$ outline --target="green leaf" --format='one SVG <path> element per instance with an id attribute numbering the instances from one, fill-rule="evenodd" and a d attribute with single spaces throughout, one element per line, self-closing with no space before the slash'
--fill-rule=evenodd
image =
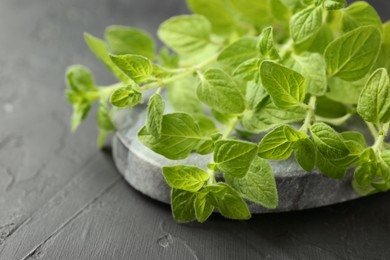
<path id="1" fill-rule="evenodd" d="M 204 16 L 198 15 L 182 15 L 180 16 L 172 17 L 160 25 L 158 32 L 158 36 L 165 44 L 171 48 L 180 55 L 188 55 L 195 54 L 200 51 L 204 49 L 210 42 L 211 27 L 210 23 Z"/>
<path id="2" fill-rule="evenodd" d="M 202 135 L 207 136 L 208 136 L 217 132 L 218 132 L 218 129 L 214 122 L 210 117 L 203 114 L 192 114 L 191 116 L 193 117 L 195 122 L 199 127 L 202 134 Z"/>
<path id="3" fill-rule="evenodd" d="M 233 114 L 237 114 L 242 113 L 245 109 L 245 101 L 244 97 L 233 78 L 228 75 L 227 73 L 220 69 L 208 69 L 204 74 L 198 87 L 197 92 L 198 98 L 204 103 L 210 106 L 216 110 L 223 113 Z"/>
<path id="4" fill-rule="evenodd" d="M 346 81 L 339 78 L 330 78 L 328 81 L 328 86 L 329 90 L 326 95 L 329 99 L 345 104 L 357 104 L 360 94 L 369 77 L 365 76 L 357 81 Z"/>
<path id="5" fill-rule="evenodd" d="M 105 144 L 105 141 L 107 137 L 107 132 L 105 130 L 101 130 L 100 128 L 99 133 L 99 135 L 97 140 L 97 144 L 98 148 L 103 148 Z"/>
<path id="6" fill-rule="evenodd" d="M 138 133 L 138 140 L 146 146 L 155 152 L 171 160 L 178 160 L 187 158 L 190 153 L 196 148 L 201 141 L 207 140 L 206 138 L 202 137 L 198 126 L 190 115 L 183 113 L 176 113 L 172 114 L 167 114 L 163 116 L 162 124 L 161 137 L 157 138 L 148 132 L 144 126 Z"/>
<path id="7" fill-rule="evenodd" d="M 112 61 L 120 70 L 137 83 L 145 82 L 148 81 L 151 75 L 153 68 L 151 61 L 145 57 L 138 55 L 132 55 L 121 55 L 117 56 L 109 55 Z"/>
<path id="8" fill-rule="evenodd" d="M 219 169 L 225 173 L 225 175 L 231 175 L 239 178 L 245 176 L 248 171 L 252 161 L 256 155 L 257 151 L 257 145 L 253 144 L 253 143 L 236 140 L 220 140 L 215 142 L 214 155 L 214 162 L 218 165 Z"/>
<path id="9" fill-rule="evenodd" d="M 176 189 L 172 189 L 171 194 L 171 207 L 173 216 L 176 221 L 181 223 L 194 221 L 196 219 L 194 206 L 194 202 L 196 197 L 196 193 L 194 193 L 182 190 Z"/>
<path id="10" fill-rule="evenodd" d="M 271 97 L 274 104 L 278 107 L 283 109 L 287 109 L 298 106 L 305 98 L 306 90 L 306 85 L 305 78 L 300 74 L 288 68 L 273 62 L 269 61 L 265 61 L 261 64 L 260 73 L 262 82 L 264 87 L 267 91 Z"/>
<path id="11" fill-rule="evenodd" d="M 167 68 L 176 68 L 180 65 L 178 65 L 179 61 L 179 56 L 176 54 L 171 54 L 168 48 L 164 46 L 165 47 L 162 47 L 160 51 L 159 56 L 162 66 L 166 67 Z"/>
<path id="12" fill-rule="evenodd" d="M 357 193 L 362 196 L 365 196 L 377 193 L 376 189 L 370 185 L 362 186 L 357 183 L 356 180 L 353 179 L 352 181 L 352 185 L 356 193 Z"/>
<path id="13" fill-rule="evenodd" d="M 256 46 L 257 42 L 256 38 L 242 38 L 225 48 L 219 55 L 217 59 L 219 63 L 220 63 L 225 67 L 234 69 L 238 67 L 242 63 L 249 59 L 254 58 L 258 56 L 258 51 Z"/>
<path id="14" fill-rule="evenodd" d="M 232 219 L 250 219 L 251 215 L 247 206 L 245 202 L 235 190 L 225 183 L 216 183 L 218 184 L 210 185 L 206 186 L 202 192 L 207 193 L 207 199 L 213 206 L 217 207 L 222 216 Z"/>
<path id="15" fill-rule="evenodd" d="M 126 87 L 122 87 L 115 90 L 112 94 L 110 98 L 110 103 L 114 106 L 123 108 L 124 107 L 132 107 L 142 101 L 142 93 L 139 92 L 133 89 L 132 89 L 131 85 Z"/>
<path id="16" fill-rule="evenodd" d="M 226 0 L 215 0 L 211 1 L 207 0 L 187 0 L 187 4 L 188 4 L 192 12 L 198 14 L 205 16 L 210 22 L 212 26 L 213 31 L 218 34 L 225 34 L 229 33 L 236 27 L 236 23 L 234 19 L 234 16 L 231 11 L 226 4 Z"/>
<path id="17" fill-rule="evenodd" d="M 127 83 L 130 83 L 128 77 L 111 61 L 108 48 L 105 42 L 102 40 L 91 35 L 87 33 L 84 34 L 85 40 L 90 49 L 95 55 L 98 58 L 105 64 L 110 71 L 112 71 L 115 76 L 120 80 Z"/>
<path id="18" fill-rule="evenodd" d="M 342 27 L 343 31 L 347 32 L 353 30 L 362 26 L 370 25 L 374 26 L 382 32 L 382 24 L 381 19 L 375 10 L 371 5 L 366 2 L 359 1 L 352 4 L 342 12 Z"/>
<path id="19" fill-rule="evenodd" d="M 102 100 L 99 102 L 99 106 L 97 114 L 97 122 L 99 129 L 103 130 L 107 132 L 108 132 L 116 130 L 111 117 L 109 107 L 106 101 L 107 100 Z"/>
<path id="20" fill-rule="evenodd" d="M 262 158 L 270 160 L 284 160 L 290 157 L 293 151 L 293 147 L 294 143 L 300 139 L 306 138 L 305 136 L 292 127 L 287 125 L 283 125 L 278 127 L 267 134 L 263 138 L 259 144 L 258 155 Z"/>
<path id="21" fill-rule="evenodd" d="M 66 72 L 66 82 L 69 88 L 73 91 L 77 93 L 79 93 L 91 91 L 95 91 L 97 90 L 95 86 L 93 77 L 90 71 L 86 67 L 79 65 L 74 65 L 70 67 L 69 67 Z"/>
<path id="22" fill-rule="evenodd" d="M 290 21 L 290 30 L 291 36 L 296 44 L 301 44 L 311 39 L 320 30 L 322 23 L 322 8 L 312 5 L 308 6 L 308 7 L 293 15 Z"/>
<path id="23" fill-rule="evenodd" d="M 347 107 L 339 102 L 334 101 L 330 99 L 326 96 L 322 96 L 322 97 L 317 98 L 316 107 L 316 115 L 327 118 L 340 118 L 348 114 L 348 110 Z"/>
<path id="24" fill-rule="evenodd" d="M 149 100 L 147 116 L 146 125 L 145 125 L 147 132 L 148 132 L 152 135 L 157 138 L 160 138 L 161 136 L 162 123 L 164 110 L 165 108 L 165 103 L 162 97 L 157 93 L 155 93 Z"/>
<path id="25" fill-rule="evenodd" d="M 327 85 L 326 64 L 325 60 L 323 56 L 317 53 L 312 53 L 306 52 L 299 55 L 294 55 L 292 64 L 289 67 L 298 72 L 304 76 L 306 80 L 307 84 L 307 92 L 313 95 L 317 96 L 321 96 L 325 94 L 327 90 Z"/>
<path id="26" fill-rule="evenodd" d="M 261 56 L 265 58 L 270 58 L 268 59 L 276 60 L 280 59 L 279 53 L 278 52 L 274 44 L 273 33 L 273 29 L 272 27 L 268 27 L 263 30 L 258 39 L 257 46 Z"/>
<path id="27" fill-rule="evenodd" d="M 354 179 L 358 185 L 365 186 L 371 184 L 371 182 L 373 178 L 376 174 L 377 168 L 377 163 L 375 162 L 363 162 L 357 167 L 354 173 Z"/>
<path id="28" fill-rule="evenodd" d="M 367 147 L 367 144 L 365 139 L 363 135 L 359 132 L 348 131 L 346 132 L 342 132 L 341 135 L 344 140 L 349 141 L 353 141 L 357 143 L 364 149 Z"/>
<path id="29" fill-rule="evenodd" d="M 345 34 L 329 44 L 324 54 L 327 65 L 328 75 L 335 77 L 339 77 L 345 80 L 352 81 L 357 80 L 363 77 L 368 73 L 375 62 L 380 51 L 381 39 L 381 34 L 374 26 L 365 26 L 356 29 Z"/>
<path id="30" fill-rule="evenodd" d="M 135 54 L 144 56 L 153 59 L 155 50 L 155 44 L 152 36 L 145 32 L 141 30 L 135 28 L 122 26 L 111 26 L 106 29 L 105 37 L 109 45 L 112 52 L 116 55 Z"/>
<path id="31" fill-rule="evenodd" d="M 245 20 L 253 24 L 265 24 L 270 21 L 271 17 L 268 9 L 269 9 L 266 1 L 248 0 L 245 1 L 245 4 L 243 4 L 242 0 L 230 0 L 228 1 L 232 6 L 234 14 L 240 13 L 240 19 Z"/>
<path id="32" fill-rule="evenodd" d="M 363 89 L 360 95 L 358 103 L 357 111 L 362 118 L 366 121 L 374 123 L 386 123 L 390 121 L 390 80 L 386 69 L 382 68 L 375 71 L 371 76 L 368 81 L 366 85 Z"/>
<path id="33" fill-rule="evenodd" d="M 73 112 L 71 118 L 71 130 L 72 132 L 76 131 L 80 124 L 86 119 L 91 108 L 91 106 L 89 102 L 81 102 L 74 105 L 73 106 Z"/>
<path id="34" fill-rule="evenodd" d="M 349 151 L 347 147 L 344 143 L 341 137 L 333 128 L 329 126 L 324 123 L 315 123 L 311 128 L 312 135 L 315 145 L 322 155 L 327 159 L 339 159 L 344 157 L 348 155 Z"/>
<path id="35" fill-rule="evenodd" d="M 390 150 L 386 150 L 382 152 L 381 157 L 386 164 L 390 167 Z"/>
<path id="36" fill-rule="evenodd" d="M 246 96 L 247 103 L 249 108 L 253 110 L 255 110 L 259 105 L 268 95 L 267 93 L 261 85 L 253 81 L 247 83 Z"/>
<path id="37" fill-rule="evenodd" d="M 324 7 L 328 10 L 336 10 L 341 9 L 345 7 L 347 3 L 346 0 L 325 0 L 323 4 Z"/>
<path id="38" fill-rule="evenodd" d="M 278 203 L 278 196 L 276 184 L 274 176 L 271 168 L 267 162 L 259 157 L 255 157 L 255 158 L 252 162 L 248 172 L 246 176 L 242 178 L 237 178 L 230 175 L 225 175 L 225 179 L 228 184 L 240 194 L 244 198 L 254 202 L 263 206 L 269 208 L 273 209 L 277 207 Z"/>
<path id="39" fill-rule="evenodd" d="M 197 220 L 202 223 L 206 221 L 211 215 L 215 207 L 210 203 L 208 202 L 207 197 L 208 193 L 202 192 L 197 193 L 194 203 L 195 213 Z"/>
<path id="40" fill-rule="evenodd" d="M 306 138 L 298 141 L 294 146 L 295 154 L 294 152 L 295 158 L 296 160 L 299 164 L 305 171 L 310 172 L 314 169 L 316 161 L 316 150 L 312 140 L 310 138 Z"/>
<path id="41" fill-rule="evenodd" d="M 240 64 L 233 72 L 233 76 L 238 79 L 240 80 L 249 81 L 253 81 L 257 82 L 259 78 L 259 69 L 260 65 L 263 60 L 259 58 L 253 58 L 248 60 L 247 60 Z"/>
<path id="42" fill-rule="evenodd" d="M 337 179 L 341 179 L 345 176 L 346 168 L 342 166 L 337 165 L 335 162 L 329 159 L 325 158 L 319 150 L 317 150 L 316 165 L 319 170 L 324 174 L 329 177 Z"/>
<path id="43" fill-rule="evenodd" d="M 335 37 L 334 38 L 334 34 L 333 30 L 330 25 L 327 24 L 323 24 L 319 31 L 316 34 L 311 40 L 311 41 L 310 45 L 304 47 L 308 48 L 306 50 L 309 52 L 316 52 L 322 55 L 324 52 L 329 43 L 333 41 Z M 303 46 L 305 45 L 304 43 Z"/>
<path id="44" fill-rule="evenodd" d="M 202 105 L 196 95 L 196 91 L 198 84 L 198 80 L 194 77 L 190 76 L 171 83 L 167 89 L 167 94 L 169 102 L 176 112 L 183 112 L 192 114 L 195 113 L 203 113 Z"/>
<path id="45" fill-rule="evenodd" d="M 283 2 L 283 0 L 271 0 L 273 1 L 269 1 L 270 9 L 273 16 L 274 17 L 278 20 L 288 22 L 291 16 L 291 12 L 289 8 Z"/>
<path id="46" fill-rule="evenodd" d="M 298 122 L 304 119 L 306 114 L 306 110 L 300 107 L 296 107 L 289 109 L 281 109 L 275 106 L 269 97 L 265 97 L 254 110 L 249 110 L 245 111 L 241 122 L 246 130 L 255 133 L 263 132 L 271 129 L 282 124 Z"/>
<path id="47" fill-rule="evenodd" d="M 177 165 L 175 166 L 164 166 L 162 169 L 165 178 L 168 184 L 173 188 L 192 192 L 196 192 L 200 190 L 209 178 L 208 173 L 198 167 L 192 166 Z"/>

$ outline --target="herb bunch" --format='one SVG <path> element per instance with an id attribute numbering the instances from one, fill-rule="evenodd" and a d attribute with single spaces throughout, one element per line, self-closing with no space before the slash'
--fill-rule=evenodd
<path id="1" fill-rule="evenodd" d="M 85 33 L 85 40 L 92 51 L 120 81 L 112 86 L 97 86 L 89 70 L 81 65 L 71 66 L 66 73 L 68 88 L 66 95 L 74 110 L 71 121 L 74 131 L 86 117 L 94 102 L 98 102 L 97 122 L 100 130 L 99 145 L 103 144 L 108 132 L 116 130 L 111 117 L 117 109 L 132 107 L 144 101 L 146 91 L 155 90 L 148 102 L 147 118 L 137 137 L 143 144 L 155 152 L 171 160 L 185 159 L 191 153 L 214 154 L 206 170 L 190 165 L 163 166 L 162 171 L 168 184 L 172 187 L 172 209 L 174 218 L 179 222 L 197 221 L 204 222 L 216 208 L 223 216 L 233 219 L 247 219 L 251 217 L 245 199 L 269 208 L 277 208 L 278 198 L 274 175 L 266 160 L 286 160 L 292 155 L 305 171 L 310 172 L 316 167 L 324 174 L 332 178 L 343 178 L 349 168 L 354 169 L 353 187 L 359 194 L 366 195 L 390 189 L 390 149 L 385 137 L 389 130 L 390 114 L 390 23 L 383 24 L 375 9 L 365 2 L 358 2 L 346 7 L 346 0 L 247 0 L 244 5 L 241 0 L 186 0 L 193 14 L 173 17 L 161 24 L 158 30 L 158 37 L 166 45 L 156 55 L 156 44 L 148 33 L 131 27 L 113 26 L 106 29 L 105 41 Z M 346 124 L 351 117 L 365 122 L 376 142 L 369 146 L 360 132 L 337 132 L 333 126 Z M 258 144 L 244 140 L 246 135 L 267 133 Z M 166 101 L 176 112 L 164 115 Z M 160 93 L 166 88 L 167 100 Z"/>

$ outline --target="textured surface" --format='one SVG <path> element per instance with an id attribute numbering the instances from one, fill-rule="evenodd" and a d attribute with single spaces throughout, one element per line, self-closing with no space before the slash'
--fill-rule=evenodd
<path id="1" fill-rule="evenodd" d="M 115 260 L 128 259 L 307 259 L 390 259 L 390 227 L 390 193 L 382 194 L 334 206 L 291 213 L 258 215 L 246 222 L 230 221 L 214 215 L 206 224 L 178 225 L 171 219 L 169 206 L 149 199 L 130 187 L 118 173 L 108 152 L 101 152 L 96 149 L 95 140 L 97 133 L 93 117 L 75 135 L 70 135 L 68 122 L 71 110 L 64 100 L 63 74 L 67 65 L 81 63 L 91 68 L 100 84 L 112 83 L 112 78 L 103 66 L 88 51 L 82 39 L 82 32 L 86 31 L 101 36 L 106 25 L 121 24 L 138 26 L 152 32 L 156 30 L 158 24 L 170 15 L 185 12 L 184 2 L 180 0 L 9 0 L 0 0 L 0 7 L 0 186 L 0 260 L 111 259 Z M 376 4 L 383 16 L 390 18 L 389 1 L 377 0 L 371 2 Z"/>

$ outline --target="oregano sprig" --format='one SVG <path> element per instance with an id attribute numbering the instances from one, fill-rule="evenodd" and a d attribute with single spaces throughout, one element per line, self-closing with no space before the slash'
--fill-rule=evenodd
<path id="1" fill-rule="evenodd" d="M 362 196 L 390 189 L 390 145 L 386 137 L 389 131 L 390 115 L 390 23 L 383 24 L 375 10 L 367 2 L 357 2 L 346 7 L 346 0 L 289 0 L 267 1 L 249 0 L 244 3 L 234 0 L 186 0 L 193 14 L 173 17 L 162 23 L 157 34 L 165 46 L 157 52 L 154 38 L 147 33 L 133 27 L 113 26 L 107 28 L 104 40 L 85 33 L 85 39 L 92 52 L 110 69 L 120 82 L 104 87 L 96 85 L 90 71 L 81 65 L 70 66 L 66 74 L 68 88 L 66 95 L 74 110 L 71 121 L 72 130 L 76 130 L 88 114 L 94 103 L 98 103 L 97 123 L 100 130 L 99 146 L 103 145 L 107 133 L 116 130 L 112 117 L 117 109 L 132 107 L 147 101 L 148 105 L 144 126 L 138 131 L 138 139 L 151 150 L 171 160 L 185 159 L 192 153 L 212 156 L 207 168 L 202 169 L 192 165 L 163 166 L 162 172 L 168 184 L 172 187 L 171 198 L 173 216 L 179 222 L 206 221 L 216 209 L 225 217 L 233 219 L 247 219 L 251 217 L 246 200 L 272 209 L 278 206 L 278 194 L 274 174 L 267 160 L 285 160 L 293 156 L 304 171 L 311 172 L 316 168 L 330 178 L 343 178 L 349 168 L 354 169 L 353 188 Z M 368 145 L 362 133 L 350 131 L 339 132 L 334 126 L 346 125 L 351 119 L 364 121 L 374 140 Z M 245 136 L 265 133 L 260 143 L 246 141 Z M 172 107 L 174 112 L 166 114 L 166 107 Z M 145 95 L 146 91 L 155 91 L 151 96 Z"/>

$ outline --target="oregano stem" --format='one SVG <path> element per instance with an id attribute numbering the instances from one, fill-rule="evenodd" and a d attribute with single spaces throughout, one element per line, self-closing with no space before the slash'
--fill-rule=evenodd
<path id="1" fill-rule="evenodd" d="M 188 68 L 184 68 L 182 72 L 177 75 L 172 77 L 165 80 L 162 80 L 158 82 L 155 82 L 144 85 L 141 89 L 142 92 L 158 87 L 164 87 L 168 84 L 175 81 L 182 79 L 211 64 L 215 62 L 219 54 L 218 52 L 217 54 L 206 60 L 192 67 Z"/>
<path id="2" fill-rule="evenodd" d="M 232 118 L 227 126 L 226 130 L 223 135 L 222 138 L 223 139 L 227 139 L 233 132 L 235 128 L 238 123 L 239 118 L 237 117 L 233 117 L 235 118 Z"/>
<path id="3" fill-rule="evenodd" d="M 315 115 L 316 100 L 316 96 L 311 96 L 310 98 L 309 105 L 306 106 L 307 110 L 307 112 L 305 120 L 303 125 L 302 126 L 299 131 L 303 133 L 307 133 L 311 126 L 311 121 Z"/>
<path id="4" fill-rule="evenodd" d="M 375 126 L 373 125 L 375 124 L 370 123 L 365 121 L 371 133 L 375 140 L 377 140 L 379 136 L 379 134 Z"/>
<path id="5" fill-rule="evenodd" d="M 331 124 L 337 126 L 339 126 L 343 124 L 349 119 L 351 118 L 352 114 L 348 114 L 342 117 L 336 118 L 327 118 L 319 116 L 315 116 L 316 120 L 319 121 Z"/>
<path id="6" fill-rule="evenodd" d="M 378 153 L 376 154 L 380 154 L 381 153 L 383 149 L 384 143 L 385 138 L 389 130 L 390 123 L 387 123 L 383 125 L 380 130 L 379 133 L 378 137 L 374 145 L 373 146 L 374 151 Z"/>

